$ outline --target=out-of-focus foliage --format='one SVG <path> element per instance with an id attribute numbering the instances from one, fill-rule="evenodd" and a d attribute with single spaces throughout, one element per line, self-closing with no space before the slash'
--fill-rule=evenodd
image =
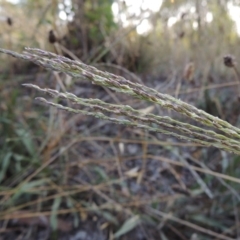
<path id="1" fill-rule="evenodd" d="M 190 61 L 196 62 L 200 71 L 202 71 L 201 67 L 205 68 L 202 62 L 220 66 L 217 59 L 227 52 L 233 51 L 238 54 L 239 35 L 238 35 L 235 23 L 232 19 L 232 8 L 239 6 L 239 1 L 225 1 L 183 0 L 179 1 L 169 0 L 163 1 L 161 7 L 154 12 L 145 8 L 140 8 L 134 13 L 130 3 L 121 1 L 103 0 L 99 1 L 81 0 L 66 1 L 62 0 L 45 1 L 41 0 L 24 0 L 15 5 L 3 0 L 1 9 L 2 13 L 0 34 L 1 38 L 0 43 L 2 47 L 17 50 L 25 46 L 38 47 L 42 49 L 52 50 L 54 49 L 48 41 L 48 36 L 50 29 L 55 32 L 58 42 L 64 46 L 85 62 L 109 62 L 124 66 L 134 71 L 142 72 L 147 71 L 158 74 L 162 70 L 167 71 L 173 67 L 178 68 Z M 115 16 L 112 11 L 113 4 L 118 7 L 118 12 Z M 13 24 L 7 23 L 9 18 Z M 141 28 L 141 34 L 138 33 Z"/>
<path id="2" fill-rule="evenodd" d="M 70 51 L 76 51 L 77 55 L 83 60 L 86 61 L 93 57 L 100 51 L 102 51 L 98 49 L 104 47 L 107 39 L 111 34 L 114 29 L 116 30 L 116 25 L 113 19 L 113 14 L 111 9 L 112 1 L 108 0 L 94 1 L 78 1 L 74 0 L 72 3 L 73 19 L 67 24 L 68 32 L 65 36 L 62 42 L 65 46 L 66 44 Z"/>

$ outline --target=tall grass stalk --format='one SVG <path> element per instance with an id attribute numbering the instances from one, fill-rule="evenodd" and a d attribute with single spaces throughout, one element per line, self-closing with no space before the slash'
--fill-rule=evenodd
<path id="1" fill-rule="evenodd" d="M 168 116 L 158 116 L 154 114 L 143 114 L 139 111 L 127 105 L 117 105 L 104 102 L 99 99 L 88 99 L 80 98 L 71 93 L 66 92 L 64 93 L 48 88 L 41 88 L 32 84 L 24 84 L 25 87 L 29 87 L 48 94 L 55 98 L 60 98 L 67 99 L 73 103 L 75 107 L 78 105 L 88 107 L 90 111 L 74 108 L 50 101 L 39 96 L 37 100 L 53 106 L 70 112 L 83 114 L 110 121 L 115 123 L 144 129 L 164 134 L 181 139 L 181 140 L 194 142 L 206 147 L 213 146 L 220 149 L 240 155 L 240 146 L 239 142 L 240 136 L 240 129 L 232 125 L 225 121 L 211 115 L 187 103 L 173 97 L 167 94 L 160 93 L 156 90 L 140 84 L 129 81 L 122 77 L 106 72 L 101 71 L 96 68 L 77 61 L 42 50 L 31 48 L 27 48 L 22 54 L 0 48 L 0 52 L 5 53 L 17 58 L 31 61 L 45 68 L 65 73 L 76 78 L 84 78 L 95 84 L 126 94 L 153 104 L 157 104 L 164 108 L 172 110 L 181 114 L 201 124 L 201 127 L 174 119 Z M 109 113 L 116 116 L 116 117 L 109 116 Z"/>

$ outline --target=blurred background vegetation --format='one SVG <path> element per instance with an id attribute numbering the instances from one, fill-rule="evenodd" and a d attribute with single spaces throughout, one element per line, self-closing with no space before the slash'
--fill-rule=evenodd
<path id="1" fill-rule="evenodd" d="M 207 149 L 192 143 L 180 142 L 176 139 L 138 129 L 133 129 L 79 115 L 72 115 L 55 109 L 42 106 L 31 100 L 37 94 L 32 90 L 22 88 L 21 83 L 33 83 L 42 87 L 71 92 L 81 97 L 98 98 L 109 102 L 127 104 L 139 109 L 144 113 L 152 113 L 180 118 L 180 116 L 155 106 L 148 106 L 144 103 L 91 84 L 83 79 L 75 79 L 57 72 L 49 72 L 31 63 L 17 60 L 1 53 L 0 79 L 0 239 L 65 239 L 78 240 L 125 239 L 174 239 L 240 239 L 240 203 L 239 181 L 240 174 L 239 157 L 213 148 Z M 223 57 L 228 54 L 235 56 L 237 69 L 240 56 L 240 0 L 124 0 L 0 0 L 0 47 L 20 52 L 26 47 L 36 47 L 75 59 L 148 86 L 181 99 L 229 122 L 235 126 L 240 126 L 240 113 L 237 88 L 239 83 L 234 72 L 223 64 Z"/>

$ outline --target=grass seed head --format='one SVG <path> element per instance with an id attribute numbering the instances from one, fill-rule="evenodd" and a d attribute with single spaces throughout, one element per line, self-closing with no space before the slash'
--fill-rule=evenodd
<path id="1" fill-rule="evenodd" d="M 57 43 L 57 38 L 53 30 L 50 30 L 49 32 L 48 39 L 49 43 L 54 44 L 56 41 Z"/>
<path id="2" fill-rule="evenodd" d="M 227 55 L 223 57 L 223 61 L 225 66 L 231 68 L 233 68 L 235 65 L 236 64 L 235 61 L 234 57 L 230 55 Z"/>

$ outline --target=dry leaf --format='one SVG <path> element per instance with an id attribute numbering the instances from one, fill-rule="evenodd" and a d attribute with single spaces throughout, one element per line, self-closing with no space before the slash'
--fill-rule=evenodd
<path id="1" fill-rule="evenodd" d="M 138 177 L 139 172 L 137 171 L 139 171 L 139 167 L 136 167 L 129 170 L 130 171 L 125 172 L 125 175 L 129 177 Z"/>

